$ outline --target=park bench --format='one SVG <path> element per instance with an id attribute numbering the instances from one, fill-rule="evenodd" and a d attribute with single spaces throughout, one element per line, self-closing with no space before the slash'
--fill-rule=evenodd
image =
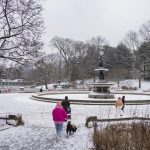
<path id="1" fill-rule="evenodd" d="M 1 114 L 0 119 L 2 119 L 6 121 L 6 124 L 14 126 L 24 125 L 24 123 L 22 119 L 22 114 L 4 114 L 6 115 L 2 115 Z"/>

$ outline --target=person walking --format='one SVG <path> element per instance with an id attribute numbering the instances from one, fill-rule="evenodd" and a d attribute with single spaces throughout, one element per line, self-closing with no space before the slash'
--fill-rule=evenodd
<path id="1" fill-rule="evenodd" d="M 70 120 L 71 118 L 71 111 L 70 102 L 67 95 L 66 97 L 65 95 L 65 98 L 62 102 L 61 104 L 62 106 L 66 112 Z"/>
<path id="2" fill-rule="evenodd" d="M 115 104 L 116 110 L 116 115 L 120 114 L 120 116 L 122 116 L 121 109 L 123 107 L 123 103 L 121 97 L 119 97 L 116 102 Z"/>
<path id="3" fill-rule="evenodd" d="M 125 103 L 125 96 L 122 96 L 122 101 L 123 105 L 122 108 L 121 108 L 124 113 Z"/>
<path id="4" fill-rule="evenodd" d="M 40 91 L 41 92 L 43 92 L 43 88 L 41 86 Z"/>
<path id="5" fill-rule="evenodd" d="M 61 102 L 57 102 L 56 106 L 53 110 L 52 113 L 53 119 L 55 126 L 57 137 L 57 141 L 60 136 L 61 138 L 61 136 L 63 129 L 63 124 L 68 118 L 67 114 L 61 105 Z"/>

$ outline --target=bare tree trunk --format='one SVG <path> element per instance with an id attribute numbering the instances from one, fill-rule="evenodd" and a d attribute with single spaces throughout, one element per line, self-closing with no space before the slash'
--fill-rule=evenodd
<path id="1" fill-rule="evenodd" d="M 139 88 L 141 88 L 141 75 L 139 78 Z"/>
<path id="2" fill-rule="evenodd" d="M 47 80 L 45 76 L 44 75 L 44 80 L 45 88 L 48 89 Z"/>
<path id="3" fill-rule="evenodd" d="M 120 80 L 117 80 L 118 89 L 120 86 Z"/>

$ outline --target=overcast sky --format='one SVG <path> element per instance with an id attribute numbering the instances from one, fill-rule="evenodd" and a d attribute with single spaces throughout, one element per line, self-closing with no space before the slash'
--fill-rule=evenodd
<path id="1" fill-rule="evenodd" d="M 43 39 L 46 45 L 45 47 L 45 51 L 50 51 L 51 48 L 48 47 L 49 42 L 54 36 L 58 36 L 66 38 L 71 38 L 77 40 L 85 41 L 90 39 L 95 36 L 100 36 L 104 37 L 109 41 L 111 46 L 116 46 L 119 41 L 122 40 L 126 33 L 130 30 L 138 31 L 139 27 L 144 23 L 150 20 L 150 0 L 42 0 L 44 10 L 43 14 L 46 28 L 45 33 L 43 36 Z"/>

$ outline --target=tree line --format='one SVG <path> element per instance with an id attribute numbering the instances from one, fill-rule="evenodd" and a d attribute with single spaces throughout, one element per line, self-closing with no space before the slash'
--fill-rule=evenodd
<path id="1" fill-rule="evenodd" d="M 110 46 L 109 42 L 104 38 L 100 36 L 94 37 L 89 40 L 85 42 L 81 41 L 77 41 L 72 39 L 59 37 L 57 36 L 50 40 L 50 48 L 54 47 L 57 51 L 57 53 L 53 53 L 48 56 L 43 57 L 40 66 L 42 66 L 44 70 L 49 72 L 46 73 L 48 82 L 67 81 L 71 82 L 77 80 L 81 80 L 82 82 L 86 79 L 97 77 L 98 73 L 93 70 L 99 67 L 100 51 L 104 51 L 104 67 L 108 68 L 109 72 L 105 75 L 108 80 L 115 80 L 117 81 L 127 79 L 138 79 L 150 80 L 150 64 L 149 66 L 150 58 L 150 21 L 148 21 L 139 28 L 141 29 L 137 32 L 130 31 L 126 34 L 124 39 L 115 47 Z M 43 66 L 46 62 L 51 68 L 48 69 L 48 66 Z M 139 88 L 141 86 L 139 81 Z M 44 78 L 44 73 L 43 76 Z"/>
<path id="2" fill-rule="evenodd" d="M 56 36 L 51 39 L 50 40 L 49 46 L 50 52 L 52 48 L 57 51 L 48 55 L 42 51 L 43 44 L 41 38 L 41 36 L 44 30 L 43 19 L 41 14 L 42 8 L 38 1 L 32 0 L 2 0 L 0 3 L 0 72 L 0 78 L 7 78 L 11 79 L 18 78 L 24 78 L 27 80 L 33 80 L 38 83 L 47 85 L 48 83 L 52 83 L 60 81 L 67 81 L 71 82 L 77 80 L 81 80 L 82 82 L 86 79 L 97 77 L 97 73 L 93 70 L 98 68 L 99 61 L 100 57 L 100 51 L 104 51 L 104 67 L 108 68 L 110 72 L 106 73 L 106 78 L 113 80 L 132 79 L 130 78 L 139 79 L 150 80 L 150 64 L 149 66 L 150 58 L 150 20 L 141 26 L 137 32 L 133 31 L 129 31 L 125 36 L 123 40 L 119 42 L 116 47 L 110 45 L 108 41 L 104 37 L 100 36 L 94 37 L 87 41 L 78 41 L 73 39 L 60 37 Z"/>

